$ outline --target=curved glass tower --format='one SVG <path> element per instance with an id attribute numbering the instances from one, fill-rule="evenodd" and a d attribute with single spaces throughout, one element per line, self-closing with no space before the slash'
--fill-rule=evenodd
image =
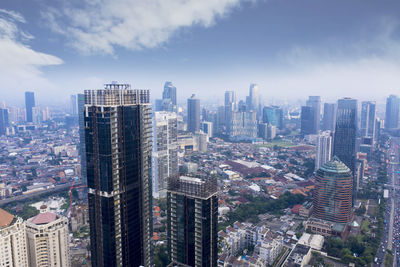
<path id="1" fill-rule="evenodd" d="M 330 161 L 325 163 L 317 170 L 316 177 L 316 184 L 313 203 L 314 205 L 314 211 L 313 213 L 315 217 L 320 219 L 338 223 L 346 223 L 350 221 L 351 215 L 352 201 L 353 179 L 350 169 L 336 156 Z"/>

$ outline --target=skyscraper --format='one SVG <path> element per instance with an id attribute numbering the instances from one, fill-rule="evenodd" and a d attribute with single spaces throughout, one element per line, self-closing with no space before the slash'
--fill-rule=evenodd
<path id="1" fill-rule="evenodd" d="M 34 106 L 35 108 L 35 103 L 34 92 L 25 92 L 25 98 L 26 116 L 26 121 L 29 122 L 33 122 L 32 109 Z"/>
<path id="2" fill-rule="evenodd" d="M 397 129 L 399 126 L 399 119 L 400 103 L 400 99 L 395 95 L 391 95 L 387 98 L 386 105 L 385 121 L 384 123 L 385 125 L 385 129 L 389 130 L 393 129 Z"/>
<path id="3" fill-rule="evenodd" d="M 315 128 L 315 115 L 314 108 L 309 106 L 302 106 L 301 109 L 301 134 L 304 135 L 314 134 L 316 133 Z"/>
<path id="4" fill-rule="evenodd" d="M 331 161 L 325 163 L 317 170 L 316 177 L 316 182 L 313 203 L 313 216 L 320 219 L 337 223 L 346 223 L 350 221 L 351 216 L 353 183 L 353 177 L 350 169 L 335 156 Z"/>
<path id="5" fill-rule="evenodd" d="M 277 106 L 267 106 L 263 108 L 262 120 L 264 124 L 265 123 L 266 123 L 270 125 L 275 126 L 279 129 L 283 129 L 283 113 L 282 109 Z"/>
<path id="6" fill-rule="evenodd" d="M 360 129 L 361 131 L 361 135 L 364 137 L 370 137 L 375 138 L 375 133 L 376 113 L 376 103 L 371 101 L 364 101 L 362 102 L 361 113 L 361 125 Z"/>
<path id="7" fill-rule="evenodd" d="M 338 99 L 337 115 L 336 118 L 336 125 L 334 137 L 334 142 L 333 155 L 337 156 L 351 171 L 354 175 L 355 161 L 355 154 L 356 152 L 355 147 L 357 128 L 357 100 L 349 98 Z"/>
<path id="8" fill-rule="evenodd" d="M 104 89 L 90 90 L 85 90 L 85 134 L 87 169 L 88 196 L 92 266 L 152 266 L 152 218 L 151 135 L 151 111 L 149 90 L 132 90 L 129 84 L 106 84 Z"/>
<path id="9" fill-rule="evenodd" d="M 170 99 L 172 103 L 172 104 L 176 109 L 177 103 L 177 90 L 175 86 L 173 86 L 172 82 L 168 81 L 164 83 L 164 89 L 162 95 L 163 100 L 166 99 Z"/>
<path id="10" fill-rule="evenodd" d="M 258 127 L 256 117 L 256 112 L 254 111 L 238 111 L 233 113 L 231 124 L 229 128 L 230 130 L 229 134 L 230 138 L 237 140 L 251 140 L 257 137 L 258 131 Z"/>
<path id="11" fill-rule="evenodd" d="M 204 179 L 192 177 L 182 176 L 180 177 L 172 177 L 169 179 L 168 188 L 167 207 L 168 211 L 168 249 L 170 261 L 177 263 L 195 267 L 216 267 L 218 255 L 218 241 L 217 236 L 218 210 L 217 181 L 213 178 Z"/>
<path id="12" fill-rule="evenodd" d="M 315 170 L 317 170 L 325 163 L 329 161 L 330 161 L 332 153 L 332 134 L 329 130 L 324 132 L 320 133 L 317 138 L 316 152 L 315 163 Z"/>
<path id="13" fill-rule="evenodd" d="M 6 134 L 6 129 L 9 125 L 9 119 L 8 110 L 5 108 L 0 108 L 0 136 Z"/>
<path id="14" fill-rule="evenodd" d="M 153 168 L 153 193 L 155 197 L 166 197 L 167 185 L 169 176 L 174 176 L 178 174 L 178 169 L 177 124 L 177 115 L 173 112 L 155 112 L 153 123 Z"/>
<path id="15" fill-rule="evenodd" d="M 69 247 L 69 239 L 68 220 L 66 217 L 60 216 L 50 212 L 42 212 L 34 217 L 27 220 L 26 224 L 26 228 L 28 251 L 30 266 L 35 267 L 40 267 L 55 266 L 68 267 L 70 266 Z"/>
<path id="16" fill-rule="evenodd" d="M 333 132 L 335 130 L 336 116 L 336 104 L 334 103 L 325 103 L 324 106 L 323 119 L 323 123 L 322 128 L 325 132 L 326 131 L 328 130 Z"/>
<path id="17" fill-rule="evenodd" d="M 77 95 L 71 95 L 70 98 L 70 105 L 71 105 L 70 109 L 71 115 L 77 115 Z"/>
<path id="18" fill-rule="evenodd" d="M 319 96 L 309 96 L 309 98 L 306 103 L 306 106 L 312 107 L 313 109 L 314 117 L 313 115 L 314 120 L 313 125 L 313 134 L 317 134 L 319 132 L 320 128 L 320 122 L 321 104 L 321 97 Z"/>
<path id="19" fill-rule="evenodd" d="M 79 154 L 81 162 L 81 181 L 83 184 L 87 184 L 87 177 L 86 160 L 86 156 L 85 129 L 85 98 L 84 94 L 78 94 L 77 97 L 77 108 L 78 112 L 79 128 Z"/>
<path id="20" fill-rule="evenodd" d="M 28 264 L 27 246 L 26 237 L 26 229 L 25 224 L 21 218 L 15 217 L 11 214 L 0 208 L 0 266 L 5 266 L 16 267 L 18 266 L 23 267 L 34 266 Z"/>
<path id="21" fill-rule="evenodd" d="M 249 90 L 249 95 L 246 100 L 247 110 L 248 111 L 255 111 L 257 114 L 259 107 L 259 88 L 257 84 L 251 84 Z"/>
<path id="22" fill-rule="evenodd" d="M 224 123 L 227 130 L 229 133 L 229 127 L 231 124 L 233 113 L 236 109 L 236 99 L 235 92 L 233 91 L 225 91 L 225 101 L 224 105 L 225 109 L 225 118 Z"/>
<path id="23" fill-rule="evenodd" d="M 187 101 L 187 122 L 188 120 L 187 126 L 187 130 L 192 133 L 196 132 L 200 130 L 200 100 L 196 98 L 195 94 L 193 94 Z"/>

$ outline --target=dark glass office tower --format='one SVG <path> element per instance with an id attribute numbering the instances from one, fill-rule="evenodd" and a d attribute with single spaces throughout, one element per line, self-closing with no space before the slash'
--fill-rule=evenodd
<path id="1" fill-rule="evenodd" d="M 169 177 L 167 198 L 168 208 L 168 249 L 170 261 L 179 264 L 183 264 L 195 267 L 216 267 L 218 258 L 217 233 L 218 211 L 217 183 L 215 179 L 209 178 L 198 178 L 183 176 L 179 177 Z"/>
<path id="2" fill-rule="evenodd" d="M 34 106 L 35 108 L 35 103 L 34 92 L 25 92 L 25 98 L 26 116 L 26 121 L 29 122 L 33 122 L 32 110 Z"/>
<path id="3" fill-rule="evenodd" d="M 390 95 L 387 99 L 386 104 L 385 123 L 385 129 L 391 130 L 392 129 L 397 129 L 399 126 L 399 121 L 400 103 L 400 99 L 395 95 Z"/>
<path id="4" fill-rule="evenodd" d="M 334 103 L 326 103 L 324 104 L 323 119 L 322 128 L 324 131 L 328 130 L 333 132 L 335 130 L 336 118 L 336 104 Z"/>
<path id="5" fill-rule="evenodd" d="M 200 130 L 200 100 L 196 98 L 197 97 L 193 94 L 187 101 L 187 130 L 190 132 L 194 133 Z"/>
<path id="6" fill-rule="evenodd" d="M 128 84 L 107 84 L 104 89 L 92 90 L 85 90 L 85 134 L 87 169 L 88 195 L 92 266 L 104 267 L 113 266 L 152 266 L 152 195 L 151 172 L 151 110 L 148 90 L 132 90 Z"/>
<path id="7" fill-rule="evenodd" d="M 8 110 L 4 108 L 0 108 L 0 136 L 6 134 L 6 129 L 9 125 Z"/>
<path id="8" fill-rule="evenodd" d="M 357 128 L 357 100 L 349 98 L 344 98 L 338 100 L 336 123 L 334 138 L 333 155 L 338 157 L 351 171 L 353 176 L 356 177 L 354 172 L 355 168 L 355 164 L 356 150 L 355 148 Z M 353 201 L 355 197 L 354 190 L 357 188 L 355 184 L 356 179 L 354 179 L 353 188 Z"/>
<path id="9" fill-rule="evenodd" d="M 314 134 L 316 133 L 315 124 L 315 115 L 314 108 L 309 106 L 302 106 L 301 109 L 301 134 L 303 135 Z"/>
<path id="10" fill-rule="evenodd" d="M 312 107 L 314 115 L 313 116 L 314 120 L 313 125 L 313 134 L 317 134 L 319 132 L 320 128 L 320 122 L 321 104 L 321 97 L 319 96 L 309 96 L 309 98 L 306 103 L 306 106 Z"/>
<path id="11" fill-rule="evenodd" d="M 80 137 L 79 151 L 81 162 L 81 175 L 82 177 L 81 182 L 85 184 L 87 184 L 87 179 L 86 158 L 86 151 L 85 146 L 86 148 L 85 139 L 85 95 L 83 94 L 78 94 L 77 97 L 78 118 L 79 120 L 79 139 Z"/>

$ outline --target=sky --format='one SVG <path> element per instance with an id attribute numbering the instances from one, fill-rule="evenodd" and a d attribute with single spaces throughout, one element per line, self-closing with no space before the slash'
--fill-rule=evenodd
<path id="1" fill-rule="evenodd" d="M 351 0 L 122 0 L 0 0 L 0 102 L 23 104 L 25 91 L 35 91 L 38 104 L 59 104 L 67 102 L 70 94 L 80 93 L 84 90 L 102 88 L 104 83 L 115 81 L 131 84 L 133 88 L 150 89 L 152 99 L 160 98 L 164 82 L 171 80 L 178 90 L 178 101 L 184 103 L 193 92 L 203 101 L 222 102 L 225 89 L 236 91 L 239 99 L 247 95 L 251 83 L 258 83 L 264 103 L 271 103 L 282 100 L 306 99 L 308 95 L 321 95 L 324 100 L 333 101 L 344 96 L 355 97 L 361 100 L 372 100 L 383 101 L 390 94 L 399 94 L 400 84 L 400 1 Z"/>

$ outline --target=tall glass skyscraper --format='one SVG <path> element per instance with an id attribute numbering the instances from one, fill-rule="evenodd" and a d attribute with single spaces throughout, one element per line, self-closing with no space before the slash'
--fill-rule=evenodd
<path id="1" fill-rule="evenodd" d="M 316 171 L 316 183 L 313 202 L 313 215 L 320 219 L 338 223 L 345 223 L 349 222 L 351 217 L 352 201 L 353 179 L 350 169 L 346 165 L 342 163 L 338 157 L 334 157 L 331 161 L 325 163 Z"/>
<path id="2" fill-rule="evenodd" d="M 355 147 L 357 128 L 357 100 L 349 98 L 338 99 L 337 115 L 336 118 L 336 125 L 334 139 L 334 144 L 333 155 L 337 156 L 352 172 L 354 175 L 355 161 L 355 154 L 356 152 Z"/>
<path id="3" fill-rule="evenodd" d="M 360 129 L 361 131 L 361 135 L 364 137 L 375 137 L 376 111 L 376 103 L 371 101 L 364 101 L 362 102 L 361 113 L 361 125 Z"/>
<path id="4" fill-rule="evenodd" d="M 313 134 L 317 134 L 319 132 L 320 128 L 320 122 L 321 104 L 321 97 L 319 96 L 309 96 L 309 98 L 306 103 L 306 106 L 311 107 L 312 107 L 314 115 L 313 116 L 312 132 Z"/>
<path id="5" fill-rule="evenodd" d="M 338 100 L 336 123 L 334 138 L 333 155 L 338 157 L 350 170 L 353 176 L 356 177 L 355 168 L 356 148 L 357 120 L 357 100 L 349 98 L 344 98 Z M 355 200 L 356 194 L 356 178 L 353 178 L 353 201 Z"/>
<path id="6" fill-rule="evenodd" d="M 161 111 L 163 112 L 155 112 L 153 122 L 153 193 L 154 197 L 166 197 L 168 177 L 178 175 L 178 156 L 177 133 L 177 113 Z"/>
<path id="7" fill-rule="evenodd" d="M 325 103 L 324 106 L 323 116 L 323 120 L 322 127 L 324 131 L 328 130 L 333 132 L 335 130 L 336 118 L 336 104 L 334 103 Z"/>
<path id="8" fill-rule="evenodd" d="M 35 103 L 34 92 L 25 92 L 25 98 L 26 116 L 26 121 L 29 122 L 33 122 L 33 115 L 32 110 L 34 106 L 35 108 Z"/>
<path id="9" fill-rule="evenodd" d="M 196 98 L 195 94 L 193 94 L 187 101 L 187 130 L 190 132 L 194 133 L 200 130 L 200 100 Z"/>
<path id="10" fill-rule="evenodd" d="M 87 169 L 88 196 L 92 265 L 104 267 L 109 266 L 152 266 L 152 193 L 151 170 L 151 112 L 149 90 L 132 90 L 128 84 L 107 84 L 104 89 L 92 90 L 85 90 L 85 134 Z"/>
<path id="11" fill-rule="evenodd" d="M 385 129 L 397 129 L 399 126 L 399 121 L 400 103 L 400 99 L 395 95 L 390 95 L 387 99 L 386 104 L 385 123 Z"/>
<path id="12" fill-rule="evenodd" d="M 202 178 L 182 176 L 180 177 L 170 177 L 168 185 L 167 201 L 168 211 L 168 249 L 170 261 L 178 265 L 183 264 L 195 267 L 217 267 L 218 251 L 218 233 L 217 235 L 218 210 L 217 181 L 213 178 Z"/>
<path id="13" fill-rule="evenodd" d="M 172 103 L 176 108 L 177 104 L 177 90 L 175 86 L 173 86 L 172 82 L 168 81 L 164 83 L 164 89 L 162 95 L 163 100 L 168 99 L 170 99 Z"/>
<path id="14" fill-rule="evenodd" d="M 83 184 L 87 184 L 87 179 L 86 158 L 86 151 L 85 146 L 86 148 L 85 137 L 85 98 L 84 94 L 78 94 L 77 97 L 78 118 L 79 120 L 79 139 L 80 137 L 79 151 L 81 163 L 81 177 L 82 177 L 81 181 Z"/>

